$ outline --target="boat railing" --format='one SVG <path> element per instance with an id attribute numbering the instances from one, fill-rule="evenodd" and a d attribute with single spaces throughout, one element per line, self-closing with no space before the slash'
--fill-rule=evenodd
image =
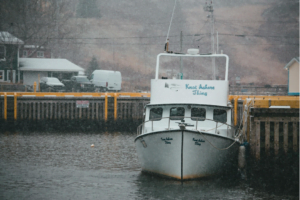
<path id="1" fill-rule="evenodd" d="M 229 135 L 229 132 L 234 133 L 233 136 L 236 137 L 239 135 L 239 128 L 229 124 L 211 119 L 205 118 L 195 117 L 178 117 L 178 120 L 183 120 L 180 122 L 176 122 L 174 123 L 182 124 L 186 126 L 195 126 L 195 129 L 190 129 L 192 130 L 196 130 L 202 132 L 211 132 L 214 130 L 217 135 L 218 132 L 218 128 L 225 125 L 226 126 L 227 136 Z M 142 124 L 138 126 L 137 131 L 137 135 L 142 135 L 140 134 L 146 133 L 145 124 L 151 124 L 150 127 L 151 131 L 159 131 L 157 130 L 158 129 L 154 130 L 154 126 L 155 122 L 161 121 L 163 119 L 168 119 L 168 123 L 167 127 L 162 126 L 158 126 L 161 128 L 158 130 L 171 130 L 171 120 L 174 120 L 174 116 L 170 117 L 155 118 L 144 122 Z M 198 130 L 200 122 L 204 122 L 205 121 L 211 121 L 216 123 L 216 126 L 208 129 L 207 130 L 199 129 Z M 190 123 L 185 123 L 184 120 L 185 118 L 191 119 L 193 118 L 194 124 Z M 179 129 L 180 129 L 179 125 L 178 128 Z"/>

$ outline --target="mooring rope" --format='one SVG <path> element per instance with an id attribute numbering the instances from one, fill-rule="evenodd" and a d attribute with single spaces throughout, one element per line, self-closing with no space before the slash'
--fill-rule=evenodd
<path id="1" fill-rule="evenodd" d="M 167 35 L 166 40 L 166 44 L 168 41 L 168 39 L 171 26 L 174 14 L 175 8 L 176 8 L 176 4 L 177 0 L 175 0 L 175 2 L 172 14 L 170 23 Z"/>

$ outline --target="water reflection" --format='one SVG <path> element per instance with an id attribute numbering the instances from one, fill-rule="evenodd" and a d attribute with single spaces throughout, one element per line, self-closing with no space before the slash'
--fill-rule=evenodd
<path id="1" fill-rule="evenodd" d="M 0 134 L 0 199 L 97 199 L 260 199 L 285 199 L 297 199 L 297 197 L 271 195 L 267 192 L 251 188 L 247 183 L 233 177 L 221 177 L 182 182 L 142 173 L 136 156 L 134 140 L 136 134 L 131 132 L 108 132 L 86 133 L 58 133 L 18 132 L 12 133 L 6 132 Z M 94 147 L 90 146 L 94 143 Z"/>

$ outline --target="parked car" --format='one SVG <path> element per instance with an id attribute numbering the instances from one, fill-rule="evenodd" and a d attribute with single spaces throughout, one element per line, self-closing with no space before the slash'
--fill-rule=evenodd
<path id="1" fill-rule="evenodd" d="M 86 77 L 88 76 L 74 76 L 69 80 L 63 80 L 64 85 L 65 83 L 66 89 L 67 91 L 80 92 L 91 92 L 95 91 L 94 84 Z"/>
<path id="2" fill-rule="evenodd" d="M 121 73 L 118 71 L 100 70 L 95 70 L 91 75 L 90 79 L 93 84 L 94 84 L 96 89 L 99 91 L 104 91 L 102 92 L 111 91 L 121 91 L 121 86 L 122 80 Z"/>
<path id="3" fill-rule="evenodd" d="M 58 80 L 57 78 L 53 77 L 43 77 L 42 79 L 41 77 L 40 84 L 40 88 L 41 92 L 61 92 L 65 91 L 65 85 Z"/>

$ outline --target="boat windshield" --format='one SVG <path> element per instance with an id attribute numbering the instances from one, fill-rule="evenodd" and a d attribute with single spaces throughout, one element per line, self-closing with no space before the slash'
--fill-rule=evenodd
<path id="1" fill-rule="evenodd" d="M 200 54 L 194 55 L 184 54 L 180 55 L 176 54 L 160 54 L 161 56 L 157 61 L 159 66 L 160 67 L 156 66 L 156 70 L 158 70 L 157 75 L 157 79 L 174 79 L 197 80 L 226 80 L 226 74 L 228 74 L 226 65 L 228 64 L 227 59 L 228 59 L 227 55 L 223 54 L 205 55 L 198 55 Z M 211 57 L 215 55 L 217 57 Z"/>

